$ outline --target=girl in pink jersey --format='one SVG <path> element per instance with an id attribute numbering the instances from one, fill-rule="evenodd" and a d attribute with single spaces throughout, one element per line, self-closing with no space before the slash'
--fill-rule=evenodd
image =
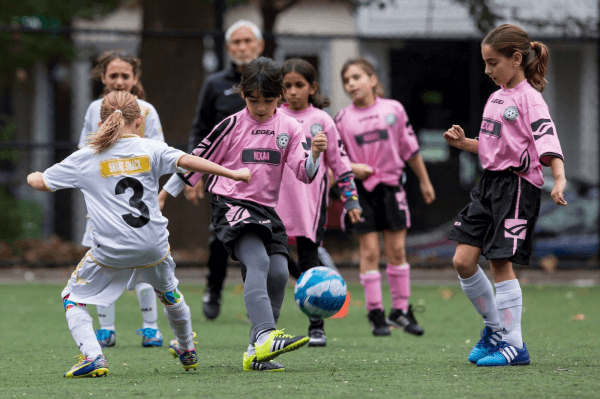
<path id="1" fill-rule="evenodd" d="M 418 325 L 408 301 L 410 293 L 409 265 L 406 261 L 405 246 L 406 233 L 411 224 L 405 192 L 399 182 L 407 163 L 419 178 L 421 191 L 425 202 L 429 204 L 435 200 L 435 193 L 420 153 L 417 140 L 402 104 L 395 100 L 382 98 L 383 92 L 374 69 L 366 59 L 358 58 L 345 62 L 341 73 L 345 90 L 353 100 L 353 104 L 341 110 L 335 119 L 342 140 L 352 163 L 352 169 L 358 181 L 356 182 L 363 219 L 348 229 L 358 234 L 360 254 L 360 280 L 365 290 L 366 305 L 373 334 L 377 336 L 390 335 L 389 325 L 404 329 L 408 334 L 423 335 L 423 329 Z M 388 263 L 386 270 L 392 296 L 392 309 L 386 320 L 382 304 L 381 275 L 378 269 L 380 256 L 379 231 L 383 235 L 385 251 Z"/>
<path id="2" fill-rule="evenodd" d="M 314 136 L 322 132 L 327 135 L 329 145 L 323 156 L 322 163 L 312 184 L 306 185 L 295 179 L 290 169 L 284 169 L 279 201 L 276 210 L 286 228 L 287 234 L 295 239 L 297 245 L 299 273 L 322 264 L 318 250 L 324 237 L 327 212 L 329 183 L 328 168 L 333 172 L 333 176 L 342 190 L 342 199 L 345 209 L 353 223 L 359 221 L 361 212 L 351 167 L 333 120 L 322 108 L 329 105 L 329 98 L 321 96 L 315 69 L 310 63 L 301 59 L 288 59 L 281 68 L 283 76 L 286 102 L 277 110 L 296 119 L 302 126 L 306 140 L 310 144 Z M 326 346 L 323 318 L 311 318 L 308 331 L 309 339 L 309 346 Z M 293 275 L 294 268 L 290 267 Z"/>
<path id="3" fill-rule="evenodd" d="M 277 64 L 269 58 L 260 57 L 245 67 L 238 89 L 248 105 L 245 109 L 227 118 L 214 128 L 212 132 L 199 143 L 193 154 L 203 157 L 228 168 L 238 164 L 249 168 L 252 174 L 252 184 L 245 185 L 231 184 L 227 179 L 208 177 L 205 187 L 212 195 L 213 224 L 217 236 L 222 242 L 234 260 L 239 260 L 246 268 L 244 288 L 244 300 L 252 326 L 248 349 L 243 358 L 243 369 L 249 371 L 280 371 L 284 369 L 281 364 L 269 361 L 283 353 L 297 349 L 309 342 L 309 337 L 287 335 L 281 330 L 277 330 L 275 324 L 279 317 L 289 273 L 287 263 L 289 255 L 286 230 L 276 211 L 284 169 L 288 168 L 293 172 L 294 178 L 306 183 L 312 182 L 320 168 L 320 153 L 327 149 L 327 136 L 322 132 L 313 137 L 312 148 L 307 143 L 302 128 L 296 120 L 277 110 L 277 105 L 283 94 L 283 78 Z M 187 184 L 195 185 L 201 176 L 193 172 L 179 175 Z M 170 187 L 174 183 L 172 178 L 163 189 L 173 195 L 179 194 L 181 188 Z"/>
<path id="4" fill-rule="evenodd" d="M 527 33 L 517 26 L 504 24 L 491 31 L 482 41 L 482 56 L 485 63 L 485 72 L 501 89 L 493 93 L 485 106 L 478 139 L 467 139 L 461 126 L 453 125 L 443 136 L 453 146 L 479 155 L 484 171 L 483 177 L 471 193 L 471 201 L 460 213 L 449 238 L 458 242 L 453 262 L 458 274 L 463 290 L 483 319 L 485 325 L 480 340 L 468 355 L 468 360 L 480 366 L 529 365 L 530 357 L 521 333 L 522 292 L 512 267 L 513 263 L 528 265 L 533 245 L 533 233 L 540 206 L 543 166 L 551 166 L 555 182 L 551 195 L 557 205 L 567 205 L 562 194 L 566 184 L 562 152 L 555 127 L 541 93 L 544 89 L 549 54 L 546 46 L 539 42 L 532 42 Z M 489 280 L 476 262 L 482 253 L 489 261 L 496 288 L 496 296 Z"/>

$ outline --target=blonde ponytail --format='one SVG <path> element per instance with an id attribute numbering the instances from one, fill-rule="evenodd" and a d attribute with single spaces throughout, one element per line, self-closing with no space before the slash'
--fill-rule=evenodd
<path id="1" fill-rule="evenodd" d="M 101 153 L 116 143 L 116 141 L 122 137 L 125 125 L 133 123 L 141 116 L 141 112 L 135 96 L 129 93 L 122 91 L 114 91 L 104 96 L 101 107 L 100 113 L 102 124 L 99 130 L 91 139 L 88 145 L 95 150 L 96 154 Z"/>

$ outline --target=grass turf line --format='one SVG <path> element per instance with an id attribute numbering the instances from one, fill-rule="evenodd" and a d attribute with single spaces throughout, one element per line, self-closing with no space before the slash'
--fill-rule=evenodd
<path id="1" fill-rule="evenodd" d="M 228 285 L 225 289 L 221 314 L 216 321 L 206 321 L 202 315 L 202 287 L 182 285 L 181 289 L 192 311 L 194 331 L 198 333 L 199 370 L 186 372 L 167 350 L 168 341 L 173 338 L 159 303 L 159 324 L 166 344 L 161 348 L 143 348 L 135 331 L 143 325 L 135 292 L 127 292 L 118 300 L 116 318 L 117 346 L 104 349 L 111 373 L 107 378 L 69 380 L 61 377 L 77 360 L 72 358 L 79 353 L 67 327 L 60 297 L 63 286 L 29 285 L 0 285 L 3 299 L 0 312 L 0 397 L 107 397 L 111 398 L 160 397 L 262 398 L 267 397 L 330 398 L 477 397 L 596 397 L 600 387 L 599 367 L 600 357 L 600 287 L 580 288 L 575 287 L 527 286 L 523 288 L 524 312 L 523 316 L 524 338 L 531 354 L 532 365 L 523 367 L 479 368 L 467 362 L 467 355 L 478 339 L 483 324 L 458 286 L 428 287 L 413 287 L 411 303 L 425 305 L 426 312 L 415 316 L 426 331 L 423 337 L 415 337 L 395 329 L 390 337 L 372 337 L 362 301 L 363 291 L 360 285 L 350 284 L 353 302 L 345 319 L 326 321 L 325 326 L 328 340 L 326 348 L 304 348 L 277 358 L 287 368 L 284 373 L 243 372 L 242 355 L 246 349 L 249 330 L 241 286 Z M 306 334 L 309 320 L 295 307 L 292 287 L 288 288 L 278 327 L 293 335 Z M 391 302 L 388 289 L 384 285 L 384 304 L 388 312 Z M 88 306 L 97 327 L 95 306 Z"/>

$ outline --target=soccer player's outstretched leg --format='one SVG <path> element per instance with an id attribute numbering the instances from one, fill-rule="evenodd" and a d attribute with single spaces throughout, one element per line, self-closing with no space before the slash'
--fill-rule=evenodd
<path id="1" fill-rule="evenodd" d="M 522 291 L 513 269 L 513 263 L 528 265 L 533 247 L 533 234 L 540 207 L 543 181 L 542 166 L 550 166 L 554 177 L 554 186 L 551 195 L 556 205 L 567 205 L 562 194 L 566 184 L 562 153 L 555 126 L 541 93 L 544 89 L 549 54 L 546 46 L 539 42 L 532 42 L 527 33 L 518 26 L 505 24 L 491 31 L 482 41 L 481 51 L 486 73 L 501 88 L 490 96 L 485 107 L 478 140 L 465 137 L 465 133 L 460 126 L 454 125 L 443 134 L 446 141 L 456 148 L 478 154 L 484 171 L 482 178 L 471 193 L 471 201 L 459 214 L 449 238 L 458 242 L 453 262 L 458 273 L 462 289 L 483 319 L 484 325 L 479 341 L 468 356 L 468 360 L 478 366 L 530 365 L 530 355 L 522 337 L 521 327 L 522 309 Z M 491 282 L 477 263 L 481 254 L 489 260 L 496 289 L 495 296 Z"/>

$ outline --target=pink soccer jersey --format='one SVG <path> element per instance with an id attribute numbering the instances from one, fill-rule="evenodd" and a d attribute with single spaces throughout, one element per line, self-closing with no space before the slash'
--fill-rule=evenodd
<path id="1" fill-rule="evenodd" d="M 370 177 L 362 182 L 367 191 L 372 191 L 378 184 L 382 183 L 392 186 L 398 186 L 406 162 L 416 154 L 419 149 L 418 142 L 405 110 L 401 103 L 395 100 L 376 97 L 374 105 L 364 108 L 359 108 L 353 104 L 341 110 L 335 118 L 335 122 L 350 159 L 354 163 L 363 163 L 368 165 L 375 171 Z"/>
<path id="2" fill-rule="evenodd" d="M 550 116 L 548 108 L 541 94 L 532 87 L 525 79 L 513 89 L 503 88 L 493 93 L 488 100 L 484 109 L 483 118 L 479 134 L 478 152 L 483 169 L 495 171 L 505 170 L 510 168 L 532 184 L 540 188 L 543 184 L 542 166 L 549 166 L 551 156 L 564 159 L 555 126 Z"/>
<path id="3" fill-rule="evenodd" d="M 302 127 L 306 140 L 310 146 L 313 137 L 320 132 L 326 132 L 328 143 L 327 149 L 322 155 L 321 164 L 312 184 L 308 185 L 301 183 L 295 178 L 291 169 L 284 168 L 279 200 L 276 210 L 284 224 L 289 236 L 299 236 L 308 238 L 315 242 L 323 202 L 328 200 L 328 176 L 327 169 L 331 168 L 335 179 L 337 180 L 344 176 L 350 176 L 352 172 L 349 159 L 345 152 L 338 132 L 332 119 L 326 112 L 311 105 L 307 109 L 300 111 L 292 111 L 287 103 L 278 108 L 284 114 L 292 117 L 298 121 Z"/>
<path id="4" fill-rule="evenodd" d="M 233 170 L 248 167 L 251 172 L 251 180 L 249 184 L 211 175 L 206 182 L 206 190 L 212 193 L 240 200 L 247 200 L 273 208 L 277 205 L 282 177 L 285 165 L 289 166 L 295 178 L 305 183 L 311 182 L 306 170 L 305 163 L 309 155 L 310 148 L 306 142 L 301 126 L 294 119 L 276 111 L 273 117 L 263 122 L 257 122 L 245 107 L 245 109 L 227 118 L 214 128 L 210 134 L 199 143 L 193 154 L 214 162 Z M 184 176 L 193 186 L 197 183 L 202 175 L 191 172 Z"/>

